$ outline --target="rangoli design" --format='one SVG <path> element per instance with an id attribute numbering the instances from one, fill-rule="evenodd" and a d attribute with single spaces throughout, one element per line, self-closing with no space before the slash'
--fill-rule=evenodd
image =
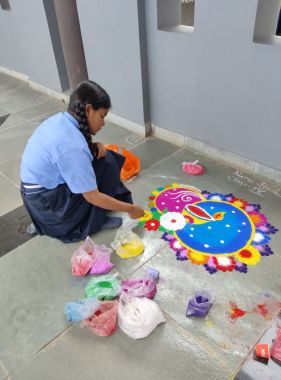
<path id="1" fill-rule="evenodd" d="M 148 204 L 149 208 L 140 222 L 148 231 L 163 231 L 162 239 L 168 242 L 170 247 L 176 254 L 177 260 L 188 260 L 194 264 L 203 265 L 211 275 L 219 271 L 228 272 L 237 271 L 243 273 L 247 273 L 249 265 L 257 265 L 263 256 L 268 256 L 274 254 L 268 244 L 270 240 L 270 235 L 275 233 L 279 230 L 269 223 L 266 216 L 262 213 L 260 205 L 252 204 L 231 194 L 227 195 L 205 191 L 201 191 L 191 186 L 175 183 L 155 189 L 150 196 Z"/>

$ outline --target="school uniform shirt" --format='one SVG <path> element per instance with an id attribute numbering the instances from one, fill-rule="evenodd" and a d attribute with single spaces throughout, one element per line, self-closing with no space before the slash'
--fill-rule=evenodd
<path id="1" fill-rule="evenodd" d="M 96 176 L 92 164 L 93 158 L 84 135 L 80 131 L 78 122 L 69 112 L 63 112 L 55 115 L 49 118 L 40 125 L 34 132 L 28 141 L 22 157 L 20 175 L 22 183 L 37 184 L 47 189 L 53 189 L 62 184 L 66 183 L 72 193 L 79 194 L 97 189 Z"/>

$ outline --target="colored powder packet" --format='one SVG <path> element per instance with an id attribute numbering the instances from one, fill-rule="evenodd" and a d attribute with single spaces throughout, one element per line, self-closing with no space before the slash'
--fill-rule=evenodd
<path id="1" fill-rule="evenodd" d="M 92 277 L 86 285 L 85 289 L 85 293 L 86 297 L 95 297 L 100 300 L 112 300 L 120 294 L 121 290 L 121 283 L 116 274 L 107 274 L 97 277 Z"/>
<path id="2" fill-rule="evenodd" d="M 89 298 L 81 300 L 68 303 L 67 304 L 65 308 L 65 314 L 69 322 L 74 322 L 81 321 L 88 318 L 97 310 L 100 305 L 100 301 L 99 301 L 94 297 L 90 298 Z"/>
<path id="3" fill-rule="evenodd" d="M 194 294 L 194 295 L 188 302 L 186 313 L 187 318 L 188 317 L 192 316 L 205 317 L 208 313 L 212 305 L 213 299 L 212 301 L 212 296 L 206 291 L 199 291 Z"/>
<path id="4" fill-rule="evenodd" d="M 114 240 L 111 245 L 111 247 L 115 250 L 117 255 L 122 258 L 126 259 L 138 256 L 139 255 L 143 252 L 145 248 L 143 243 L 141 239 L 140 239 L 138 235 L 130 230 L 120 229 L 122 230 L 117 231 Z"/>
<path id="5" fill-rule="evenodd" d="M 156 302 L 145 297 L 141 298 L 137 297 L 132 297 L 128 296 L 123 292 L 120 297 L 118 311 L 118 323 L 121 330 L 129 336 L 134 339 L 139 339 L 143 338 L 147 336 L 155 329 L 158 324 L 165 322 L 165 319 L 162 312 L 160 307 Z"/>
<path id="6" fill-rule="evenodd" d="M 93 333 L 99 336 L 109 336 L 113 334 L 116 330 L 117 326 L 118 306 L 118 301 L 117 300 L 113 301 L 103 301 L 93 315 L 92 315 L 87 319 L 82 322 L 81 327 L 87 326 Z"/>
<path id="7" fill-rule="evenodd" d="M 135 278 L 137 279 L 132 279 L 124 280 L 121 282 L 122 292 L 123 292 L 130 296 L 137 297 L 146 297 L 150 299 L 153 299 L 157 291 L 157 289 L 155 281 L 151 279 L 145 278 Z"/>

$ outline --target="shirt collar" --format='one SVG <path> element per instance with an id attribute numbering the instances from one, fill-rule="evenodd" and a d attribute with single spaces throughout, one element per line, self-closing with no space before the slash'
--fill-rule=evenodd
<path id="1" fill-rule="evenodd" d="M 75 117 L 71 114 L 68 112 L 63 112 L 63 115 L 67 118 L 78 128 L 79 128 L 79 123 Z"/>

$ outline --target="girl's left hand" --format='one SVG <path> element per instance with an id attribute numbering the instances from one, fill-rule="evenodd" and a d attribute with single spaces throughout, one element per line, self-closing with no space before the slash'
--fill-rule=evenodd
<path id="1" fill-rule="evenodd" d="M 97 149 L 97 156 L 95 156 L 99 159 L 100 158 L 104 158 L 106 155 L 107 151 L 105 147 L 102 143 L 98 142 L 96 143 Z"/>

